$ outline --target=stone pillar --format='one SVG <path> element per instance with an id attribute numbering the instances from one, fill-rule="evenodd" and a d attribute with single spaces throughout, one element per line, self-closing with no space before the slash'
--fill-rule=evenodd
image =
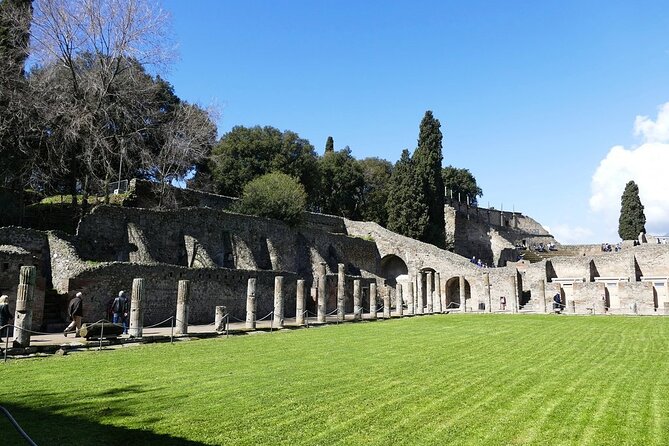
<path id="1" fill-rule="evenodd" d="M 518 313 L 519 309 L 518 295 L 516 275 L 514 274 L 509 277 L 510 287 L 512 291 L 511 300 L 511 305 L 512 313 Z"/>
<path id="2" fill-rule="evenodd" d="M 129 336 L 132 337 L 141 338 L 143 334 L 143 303 L 145 291 L 145 282 L 143 278 L 134 278 L 132 285 L 131 303 L 130 310 L 130 315 Z"/>
<path id="3" fill-rule="evenodd" d="M 383 317 L 387 319 L 391 317 L 391 307 L 390 292 L 390 288 L 386 285 L 384 288 L 384 298 L 383 296 L 384 302 Z"/>
<path id="4" fill-rule="evenodd" d="M 423 274 L 422 271 L 417 274 L 417 297 L 416 314 L 423 314 L 424 308 L 424 293 L 425 289 L 422 278 Z"/>
<path id="5" fill-rule="evenodd" d="M 442 301 L 441 284 L 440 277 L 440 273 L 436 272 L 435 275 L 435 288 L 434 292 L 435 296 L 434 301 L 434 311 L 438 313 L 443 313 Z"/>
<path id="6" fill-rule="evenodd" d="M 296 325 L 300 326 L 305 324 L 305 319 L 304 315 L 305 309 L 305 281 L 302 279 L 298 279 L 296 285 Z"/>
<path id="7" fill-rule="evenodd" d="M 175 333 L 178 334 L 188 334 L 188 320 L 189 304 L 191 288 L 189 280 L 178 280 L 177 306 L 176 310 Z"/>
<path id="8" fill-rule="evenodd" d="M 256 329 L 256 284 L 257 278 L 248 278 L 247 288 L 246 311 L 246 318 L 245 325 L 246 329 L 252 330 Z"/>
<path id="9" fill-rule="evenodd" d="M 220 333 L 226 330 L 227 321 L 225 317 L 227 313 L 227 309 L 226 306 L 215 306 L 215 321 L 214 325 L 215 327 L 215 331 Z"/>
<path id="10" fill-rule="evenodd" d="M 14 320 L 15 327 L 13 347 L 30 347 L 31 332 L 29 331 L 32 327 L 32 321 L 34 297 L 34 291 L 36 279 L 36 266 L 20 266 L 19 283 L 17 291 L 17 299 Z"/>
<path id="11" fill-rule="evenodd" d="M 492 312 L 492 302 L 491 297 L 490 282 L 489 273 L 487 272 L 485 273 L 484 274 L 484 287 L 486 311 L 488 313 Z"/>
<path id="12" fill-rule="evenodd" d="M 406 285 L 407 285 L 406 300 L 408 305 L 408 314 L 412 315 L 415 314 L 415 299 L 413 289 L 413 281 L 409 280 L 411 281 L 408 281 Z"/>
<path id="13" fill-rule="evenodd" d="M 397 282 L 396 287 L 396 315 L 400 317 L 404 316 L 403 315 L 403 289 L 401 284 Z"/>
<path id="14" fill-rule="evenodd" d="M 665 302 L 663 303 L 664 315 L 669 315 L 669 302 Z"/>
<path id="15" fill-rule="evenodd" d="M 568 312 L 572 314 L 575 314 L 575 302 L 572 297 L 572 299 L 569 299 L 567 307 L 568 308 Z"/>
<path id="16" fill-rule="evenodd" d="M 274 301 L 273 324 L 273 328 L 279 329 L 284 328 L 284 307 L 283 284 L 284 276 L 275 276 Z"/>
<path id="17" fill-rule="evenodd" d="M 370 319 L 375 320 L 377 319 L 377 286 L 375 282 L 371 283 L 370 284 L 369 296 L 370 302 Z"/>
<path id="18" fill-rule="evenodd" d="M 345 320 L 345 305 L 346 301 L 345 296 L 345 265 L 340 263 L 338 266 L 337 296 L 337 318 L 340 322 Z"/>
<path id="19" fill-rule="evenodd" d="M 540 280 L 539 283 L 539 291 L 538 289 L 539 295 L 539 311 L 542 313 L 546 313 L 547 311 L 546 293 L 545 284 L 544 280 Z"/>
<path id="20" fill-rule="evenodd" d="M 327 304 L 326 287 L 326 263 L 322 262 L 319 266 L 318 273 L 318 282 L 317 305 L 317 322 L 322 323 L 326 323 L 326 308 Z"/>
<path id="21" fill-rule="evenodd" d="M 434 294 L 433 290 L 434 278 L 434 274 L 432 271 L 428 271 L 426 275 L 426 286 L 427 308 L 427 313 L 432 315 L 434 306 L 433 303 Z"/>
<path id="22" fill-rule="evenodd" d="M 459 276 L 459 291 L 460 307 L 460 311 L 463 312 L 463 313 L 467 311 L 466 308 L 466 284 L 465 277 L 463 276 Z"/>
<path id="23" fill-rule="evenodd" d="M 361 282 L 359 279 L 355 279 L 353 286 L 354 286 L 353 291 L 354 315 L 354 321 L 358 321 L 362 320 L 362 315 L 363 311 L 362 306 L 362 299 Z"/>

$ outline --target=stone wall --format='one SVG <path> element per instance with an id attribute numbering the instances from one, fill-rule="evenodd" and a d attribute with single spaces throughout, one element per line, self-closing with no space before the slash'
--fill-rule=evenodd
<path id="1" fill-rule="evenodd" d="M 170 265 L 141 265 L 122 263 L 111 263 L 94 267 L 78 274 L 70 279 L 68 285 L 68 294 L 72 296 L 79 291 L 83 292 L 84 310 L 84 322 L 92 322 L 106 317 L 106 310 L 109 303 L 117 294 L 119 290 L 125 290 L 130 299 L 133 279 L 141 277 L 145 280 L 144 325 L 155 324 L 175 315 L 178 280 L 191 280 L 191 293 L 189 305 L 189 324 L 213 324 L 216 306 L 224 304 L 233 319 L 244 320 L 246 312 L 246 298 L 248 278 L 257 278 L 256 291 L 257 317 L 262 318 L 273 310 L 274 288 L 274 278 L 278 275 L 284 276 L 285 317 L 295 317 L 296 274 L 288 272 L 232 270 L 217 268 L 192 269 Z"/>

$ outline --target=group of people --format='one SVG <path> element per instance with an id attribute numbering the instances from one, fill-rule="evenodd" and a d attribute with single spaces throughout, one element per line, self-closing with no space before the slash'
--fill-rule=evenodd
<path id="1" fill-rule="evenodd" d="M 542 241 L 541 243 L 533 245 L 533 250 L 538 252 L 557 251 L 557 246 L 552 242 L 545 244 Z"/>
<path id="2" fill-rule="evenodd" d="M 129 310 L 130 304 L 125 294 L 125 291 L 119 291 L 118 296 L 113 299 L 111 303 L 110 308 L 113 323 L 122 325 L 124 334 L 128 333 Z M 75 332 L 75 337 L 80 337 L 81 321 L 83 314 L 83 307 L 82 292 L 77 292 L 74 298 L 69 301 L 68 308 L 68 315 L 70 323 L 65 329 L 63 333 L 67 338 L 67 334 Z"/>
<path id="3" fill-rule="evenodd" d="M 480 259 L 478 259 L 474 256 L 470 259 L 470 263 L 472 263 L 477 266 L 483 268 L 488 268 L 488 265 Z"/>
<path id="4" fill-rule="evenodd" d="M 608 243 L 603 243 L 601 246 L 602 252 L 610 252 L 614 251 L 617 252 L 621 250 L 622 248 L 621 243 L 618 243 L 614 245 L 612 245 Z"/>

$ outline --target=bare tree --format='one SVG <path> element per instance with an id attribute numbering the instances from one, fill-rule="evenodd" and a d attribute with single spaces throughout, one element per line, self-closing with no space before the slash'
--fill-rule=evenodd
<path id="1" fill-rule="evenodd" d="M 155 110 L 160 79 L 154 79 L 146 73 L 145 66 L 157 70 L 165 67 L 172 57 L 174 49 L 170 45 L 168 15 L 160 8 L 145 0 L 36 0 L 31 33 L 31 49 L 40 67 L 31 76 L 33 87 L 42 100 L 41 112 L 44 118 L 48 143 L 42 155 L 45 176 L 50 168 L 52 178 L 65 178 L 74 196 L 79 189 L 86 195 L 92 188 L 102 189 L 117 170 L 119 162 L 133 167 L 139 161 L 139 149 L 154 132 L 148 129 L 159 124 L 150 110 Z"/>

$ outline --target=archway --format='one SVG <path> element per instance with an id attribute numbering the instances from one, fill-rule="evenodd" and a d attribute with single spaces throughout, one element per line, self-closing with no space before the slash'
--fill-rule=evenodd
<path id="1" fill-rule="evenodd" d="M 460 296 L 460 280 L 458 276 L 456 276 L 449 279 L 446 283 L 445 287 L 446 299 L 446 303 L 447 309 L 456 309 L 461 307 Z M 465 278 L 465 299 L 471 299 L 471 290 L 469 282 Z"/>
<path id="2" fill-rule="evenodd" d="M 390 254 L 381 259 L 381 276 L 385 279 L 388 286 L 395 287 L 398 277 L 408 275 L 408 269 L 406 263 L 398 256 Z"/>

